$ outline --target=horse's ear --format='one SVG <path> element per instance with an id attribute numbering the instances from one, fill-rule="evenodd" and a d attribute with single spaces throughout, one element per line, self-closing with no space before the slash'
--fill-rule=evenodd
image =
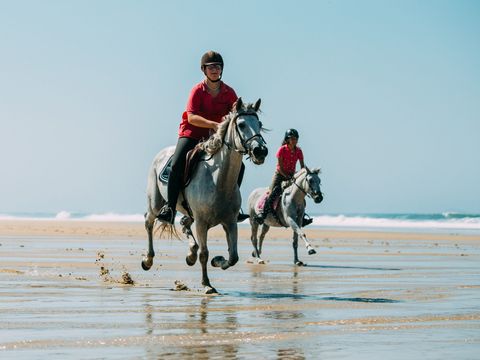
<path id="1" fill-rule="evenodd" d="M 307 172 L 307 174 L 310 174 L 312 172 L 310 170 L 306 165 L 305 168 Z"/>
<path id="2" fill-rule="evenodd" d="M 259 108 L 260 108 L 261 100 L 260 98 L 259 98 L 254 105 L 254 108 L 255 112 L 258 112 Z"/>
<path id="3" fill-rule="evenodd" d="M 236 112 L 239 112 L 243 107 L 243 102 L 241 97 L 239 97 L 236 102 L 235 104 L 235 108 Z"/>
<path id="4" fill-rule="evenodd" d="M 311 172 L 318 174 L 322 173 L 321 172 L 321 169 L 320 168 L 316 168 Z"/>

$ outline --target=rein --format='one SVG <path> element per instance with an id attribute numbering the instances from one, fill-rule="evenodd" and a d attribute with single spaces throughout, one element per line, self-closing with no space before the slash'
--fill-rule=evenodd
<path id="1" fill-rule="evenodd" d="M 297 186 L 297 188 L 301 190 L 306 196 L 312 198 L 313 200 L 313 197 L 308 193 L 299 185 L 296 182 L 297 179 L 296 178 L 293 182 L 293 184 Z M 305 180 L 308 175 L 308 173 L 306 173 L 304 180 Z"/>

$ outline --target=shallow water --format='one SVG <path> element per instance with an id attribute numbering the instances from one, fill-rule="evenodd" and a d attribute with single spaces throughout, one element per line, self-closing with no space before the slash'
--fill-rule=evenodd
<path id="1" fill-rule="evenodd" d="M 251 251 L 249 241 L 240 240 L 240 262 L 233 268 L 224 271 L 209 266 L 210 281 L 222 295 L 203 295 L 200 266 L 188 267 L 184 261 L 188 243 L 175 240 L 157 240 L 155 264 L 148 273 L 140 269 L 140 260 L 147 246 L 144 239 L 105 239 L 30 237 L 0 237 L 0 358 L 29 359 L 33 358 L 132 359 L 166 359 L 170 358 L 223 359 L 265 358 L 270 359 L 437 359 L 441 358 L 476 359 L 480 351 L 480 248 L 477 242 L 384 240 L 310 239 L 317 247 L 318 255 L 308 256 L 304 248 L 299 248 L 299 256 L 310 266 L 298 267 L 291 263 L 293 256 L 289 240 L 266 240 L 263 258 L 269 261 L 265 266 L 246 263 Z M 211 239 L 210 256 L 227 255 L 224 240 Z M 172 291 L 175 279 L 182 281 L 192 291 Z M 123 272 L 129 272 L 136 285 L 120 283 Z M 99 275 L 102 266 L 110 271 L 107 277 Z"/>

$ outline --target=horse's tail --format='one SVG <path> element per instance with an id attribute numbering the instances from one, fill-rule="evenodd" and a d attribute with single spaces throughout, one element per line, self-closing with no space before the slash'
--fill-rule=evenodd
<path id="1" fill-rule="evenodd" d="M 170 224 L 158 221 L 155 224 L 154 231 L 155 237 L 158 233 L 158 238 L 171 238 L 169 239 L 175 238 L 179 240 L 181 240 L 180 234 L 178 232 L 174 224 Z"/>

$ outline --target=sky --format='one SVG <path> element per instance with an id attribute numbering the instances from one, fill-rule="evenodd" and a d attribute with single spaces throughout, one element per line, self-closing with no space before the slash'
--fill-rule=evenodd
<path id="1" fill-rule="evenodd" d="M 222 53 L 225 63 L 223 78 L 247 103 L 262 99 L 261 121 L 270 131 L 264 135 L 270 152 L 266 162 L 259 167 L 245 160 L 247 168 L 241 191 L 244 205 L 252 189 L 269 185 L 276 165 L 275 154 L 288 127 L 298 129 L 307 167 L 320 167 L 324 203 L 307 202 L 307 213 L 434 213 L 450 211 L 480 214 L 480 2 L 475 0 L 283 1 L 279 0 L 207 1 L 84 0 L 80 1 L 48 0 L 0 0 L 0 214 L 70 211 L 74 213 L 143 213 L 146 208 L 146 180 L 149 167 L 157 151 L 176 143 L 178 126 L 191 88 L 203 78 L 199 60 L 207 49 Z"/>

